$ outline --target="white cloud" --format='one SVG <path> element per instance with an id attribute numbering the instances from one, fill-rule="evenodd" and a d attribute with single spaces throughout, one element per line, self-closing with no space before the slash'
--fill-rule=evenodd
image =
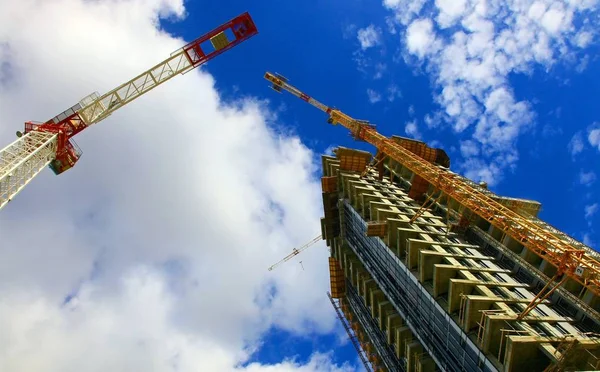
<path id="1" fill-rule="evenodd" d="M 585 2 L 576 1 L 562 2 L 519 0 L 504 1 L 462 0 L 456 1 L 440 0 L 420 1 L 396 0 L 384 0 L 383 5 L 393 12 L 405 47 L 404 60 L 429 73 L 435 84 L 435 100 L 443 108 L 443 120 L 456 131 L 469 135 L 482 145 L 481 156 L 486 158 L 485 163 L 495 163 L 498 168 L 486 173 L 500 175 L 507 168 L 513 169 L 516 164 L 505 161 L 496 161 L 497 157 L 515 159 L 516 141 L 520 135 L 531 128 L 536 117 L 529 102 L 516 100 L 509 76 L 516 73 L 531 73 L 537 66 L 547 71 L 558 63 L 571 64 L 574 69 L 586 68 L 581 63 L 581 49 L 591 45 L 597 34 L 597 30 L 589 25 L 595 22 L 591 9 L 597 6 L 597 1 Z M 600 129 L 593 133 L 591 141 L 597 139 L 600 147 Z M 579 151 L 579 145 L 573 149 Z"/>
<path id="2" fill-rule="evenodd" d="M 585 213 L 585 218 L 588 219 L 589 219 L 594 216 L 594 215 L 598 210 L 598 203 L 593 203 L 595 204 L 587 205 L 586 205 L 584 209 Z"/>
<path id="3" fill-rule="evenodd" d="M 411 53 L 416 55 L 420 58 L 424 58 L 428 54 L 436 52 L 430 48 L 435 45 L 435 36 L 433 32 L 433 25 L 430 19 L 418 19 L 411 23 L 407 30 L 406 37 L 406 44 L 408 49 Z"/>
<path id="4" fill-rule="evenodd" d="M 0 305 L 0 324 L 3 330 L 0 346 L 4 356 L 0 358 L 0 367 L 6 371 L 104 371 L 109 370 L 196 371 L 200 365 L 203 371 L 238 371 L 242 372 L 261 371 L 283 372 L 288 371 L 352 371 L 349 365 L 338 367 L 331 362 L 331 355 L 315 354 L 304 364 L 288 360 L 270 367 L 254 363 L 244 367 L 235 367 L 248 351 L 241 351 L 237 354 L 201 335 L 188 332 L 185 327 L 173 325 L 173 313 L 177 307 L 178 298 L 165 286 L 165 279 L 149 268 L 139 267 L 124 276 L 116 291 L 107 292 L 103 289 L 88 285 L 82 288 L 78 297 L 61 307 L 41 296 L 30 293 L 4 293 L 4 300 Z"/>
<path id="5" fill-rule="evenodd" d="M 580 31 L 575 37 L 575 41 L 577 46 L 581 48 L 583 48 L 587 47 L 591 43 L 593 39 L 593 35 L 592 32 L 586 31 Z"/>
<path id="6" fill-rule="evenodd" d="M 0 358 L 0 369 L 8 371 L 93 371 L 126 369 L 164 371 L 171 370 L 170 365 L 178 365 L 181 370 L 193 370 L 201 363 L 205 370 L 218 371 L 234 365 L 236 356 L 205 337 L 190 337 L 185 330 L 172 325 L 170 318 L 176 299 L 165 287 L 165 278 L 161 278 L 152 270 L 138 268 L 124 277 L 116 290 L 107 293 L 101 288 L 86 285 L 81 289 L 78 297 L 62 307 L 47 298 L 44 293 L 3 292 L 4 301 L 0 305 L 0 324 L 4 331 L 0 343 L 0 348 L 3 352 Z"/>
<path id="7" fill-rule="evenodd" d="M 394 14 L 396 21 L 403 25 L 407 25 L 410 21 L 420 13 L 425 4 L 427 0 L 383 0 L 384 6 L 390 9 L 394 10 Z"/>
<path id="8" fill-rule="evenodd" d="M 490 188 L 498 184 L 502 178 L 501 168 L 495 163 L 488 163 L 479 158 L 470 157 L 466 159 L 461 167 L 464 171 L 464 175 L 468 178 L 476 182 L 485 181 Z"/>
<path id="9" fill-rule="evenodd" d="M 381 43 L 381 39 L 380 41 L 381 35 L 381 31 L 373 25 L 370 25 L 365 28 L 359 29 L 357 33 L 357 37 L 363 51 L 364 50 L 373 47 Z"/>
<path id="10" fill-rule="evenodd" d="M 356 33 L 357 26 L 354 24 L 349 24 L 342 28 L 342 34 L 344 39 L 349 39 L 354 37 Z"/>
<path id="11" fill-rule="evenodd" d="M 597 148 L 599 152 L 600 150 L 600 124 L 596 123 L 593 124 L 593 125 L 588 128 L 588 132 L 587 136 L 589 143 L 591 146 Z"/>
<path id="12" fill-rule="evenodd" d="M 387 69 L 387 65 L 384 63 L 374 63 L 367 50 L 381 44 L 381 29 L 372 25 L 367 26 L 367 27 L 359 29 L 355 33 L 361 47 L 353 52 L 353 59 L 356 64 L 359 71 L 368 75 L 375 80 L 381 79 Z M 352 28 L 347 27 L 344 31 L 344 38 L 347 38 L 347 33 L 355 30 L 356 26 L 352 24 Z"/>
<path id="13" fill-rule="evenodd" d="M 567 146 L 569 151 L 570 152 L 572 157 L 582 152 L 584 148 L 584 144 L 583 139 L 581 132 L 578 132 L 573 135 Z"/>
<path id="14" fill-rule="evenodd" d="M 383 77 L 383 75 L 387 68 L 387 65 L 382 63 L 377 63 L 375 66 L 375 73 L 373 77 L 374 80 L 377 80 Z"/>
<path id="15" fill-rule="evenodd" d="M 466 0 L 435 0 L 435 4 L 438 8 L 439 12 L 437 20 L 441 27 L 446 28 L 452 26 L 456 20 L 462 16 L 466 9 Z"/>
<path id="16" fill-rule="evenodd" d="M 586 54 L 586 55 L 581 58 L 580 61 L 575 68 L 575 70 L 579 73 L 580 73 L 584 72 L 588 65 L 590 60 L 589 55 Z"/>
<path id="17" fill-rule="evenodd" d="M 290 372 L 294 371 L 301 372 L 328 371 L 333 372 L 355 372 L 355 368 L 347 364 L 340 366 L 335 365 L 331 361 L 332 357 L 332 353 L 325 354 L 315 353 L 307 363 L 303 365 L 294 361 L 287 361 L 271 366 L 266 366 L 255 363 L 248 365 L 242 372 Z M 361 363 L 358 359 L 356 363 Z"/>
<path id="18" fill-rule="evenodd" d="M 590 233 L 585 233 L 583 236 L 582 242 L 586 245 L 590 247 L 594 248 L 594 243 L 591 238 Z"/>
<path id="19" fill-rule="evenodd" d="M 432 141 L 428 141 L 428 146 L 432 148 L 441 148 L 443 146 L 441 142 L 437 140 L 430 140 Z"/>
<path id="20" fill-rule="evenodd" d="M 327 147 L 324 152 L 325 155 L 333 155 L 333 150 L 339 146 L 333 145 L 331 145 Z"/>
<path id="21" fill-rule="evenodd" d="M 388 95 L 387 96 L 388 101 L 392 102 L 397 98 L 401 98 L 403 97 L 402 92 L 397 85 L 393 84 L 392 84 L 388 87 L 387 91 Z"/>
<path id="22" fill-rule="evenodd" d="M 361 50 L 356 50 L 353 54 L 353 61 L 356 63 L 358 71 L 365 73 L 366 73 L 367 67 L 368 69 L 371 65 L 371 59 L 365 56 L 365 53 Z"/>
<path id="23" fill-rule="evenodd" d="M 408 109 L 408 112 L 409 116 L 414 116 L 415 110 L 413 105 L 410 105 Z"/>
<path id="24" fill-rule="evenodd" d="M 545 137 L 552 137 L 563 134 L 563 130 L 560 126 L 547 124 L 543 126 L 542 131 L 542 135 Z"/>
<path id="25" fill-rule="evenodd" d="M 372 89 L 367 89 L 367 95 L 370 102 L 371 103 L 373 104 L 378 102 L 381 101 L 381 94 Z"/>
<path id="26" fill-rule="evenodd" d="M 594 183 L 596 179 L 596 175 L 593 171 L 587 172 L 581 170 L 579 176 L 579 181 L 582 185 L 589 186 Z"/>
<path id="27" fill-rule="evenodd" d="M 302 254 L 306 272 L 289 266 L 269 273 L 267 267 L 319 233 L 320 199 L 316 155 L 278 124 L 275 113 L 269 111 L 266 103 L 251 99 L 229 102 L 220 101 L 210 74 L 198 71 L 177 77 L 76 137 L 85 154 L 75 168 L 57 177 L 47 169 L 0 213 L 0 329 L 0 370 L 96 371 L 117 369 L 167 371 L 176 363 L 181 370 L 232 371 L 257 345 L 263 331 L 274 325 L 298 334 L 332 331 L 336 320 L 324 291 L 328 287 L 327 253 L 322 243 Z M 12 53 L 0 55 L 1 62 L 13 66 L 13 82 L 0 88 L 0 141 L 8 145 L 23 119 L 46 120 L 94 90 L 104 92 L 147 69 L 186 43 L 158 29 L 158 16 L 182 16 L 185 11 L 181 0 L 148 0 L 100 1 L 66 0 L 52 2 L 24 1 L 0 3 L 0 44 L 8 45 Z M 252 48 L 253 39 L 215 59 L 214 63 L 238 58 Z M 314 356 L 308 367 L 282 366 L 275 370 L 321 370 L 321 356 Z M 197 26 L 199 35 L 227 20 L 223 19 Z M 66 307 L 60 305 L 69 293 L 75 297 Z"/>
<path id="28" fill-rule="evenodd" d="M 397 32 L 395 25 L 394 19 L 391 17 L 386 17 L 385 22 L 389 32 L 392 34 L 396 34 Z"/>
<path id="29" fill-rule="evenodd" d="M 417 125 L 417 121 L 416 120 L 412 120 L 412 121 L 406 123 L 405 126 L 405 133 L 410 137 L 416 139 L 421 139 L 422 137 Z"/>
<path id="30" fill-rule="evenodd" d="M 434 115 L 427 114 L 425 115 L 424 120 L 424 121 L 429 129 L 432 129 L 437 127 L 441 124 L 442 118 L 442 113 L 438 111 L 433 114 Z"/>
<path id="31" fill-rule="evenodd" d="M 466 141 L 461 141 L 460 146 L 460 151 L 462 156 L 466 158 L 478 156 L 479 154 L 479 148 L 478 144 L 474 141 L 470 140 L 464 140 Z"/>

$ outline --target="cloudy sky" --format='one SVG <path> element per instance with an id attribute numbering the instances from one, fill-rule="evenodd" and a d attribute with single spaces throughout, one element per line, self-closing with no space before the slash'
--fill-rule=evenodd
<path id="1" fill-rule="evenodd" d="M 596 103 L 600 90 L 596 1 L 424 1 L 386 0 L 378 4 L 365 0 L 326 4 L 315 0 L 292 3 L 277 2 L 150 0 L 0 0 L 0 140 L 8 145 L 26 120 L 46 121 L 93 91 L 106 92 L 164 59 L 187 42 L 243 12 L 251 12 L 260 34 L 193 72 L 177 77 L 76 137 L 84 153 L 76 167 L 59 176 L 45 169 L 0 215 L 0 370 L 5 371 L 274 371 L 353 371 L 361 368 L 325 294 L 328 289 L 327 250 L 322 242 L 271 273 L 266 268 L 318 234 L 321 214 L 319 155 L 335 145 L 369 147 L 353 143 L 343 128 L 327 126 L 323 114 L 291 96 L 273 93 L 262 76 L 265 71 L 279 72 L 309 94 L 356 117 L 373 121 L 384 134 L 407 135 L 447 149 L 455 170 L 488 183 L 500 194 L 537 199 L 544 205 L 543 219 L 592 246 L 598 248 L 598 176 L 600 172 L 600 122 Z"/>

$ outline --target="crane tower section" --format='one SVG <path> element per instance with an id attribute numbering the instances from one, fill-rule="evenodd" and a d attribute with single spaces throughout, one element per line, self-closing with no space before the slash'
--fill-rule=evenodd
<path id="1" fill-rule="evenodd" d="M 26 122 L 24 132 L 16 132 L 19 139 L 0 151 L 0 210 L 19 192 L 47 165 L 58 175 L 73 167 L 80 157 L 81 152 L 72 137 L 92 125 L 101 121 L 120 108 L 177 75 L 186 73 L 257 34 L 258 31 L 250 15 L 246 12 L 214 29 L 172 53 L 170 57 L 118 87 L 102 95 L 95 92 L 85 97 L 73 106 L 45 122 Z"/>

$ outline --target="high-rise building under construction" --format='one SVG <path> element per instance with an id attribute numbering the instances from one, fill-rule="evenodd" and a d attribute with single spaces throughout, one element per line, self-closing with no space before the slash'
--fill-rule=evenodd
<path id="1" fill-rule="evenodd" d="M 517 371 L 600 370 L 600 302 L 595 294 L 574 280 L 557 272 L 557 267 L 475 214 L 467 214 L 449 198 L 396 161 L 384 156 L 375 165 L 371 153 L 339 147 L 332 156 L 322 156 L 323 176 L 322 180 L 324 216 L 321 221 L 322 235 L 330 249 L 331 299 L 368 369 L 387 371 Z M 499 196 L 488 190 L 485 184 L 477 184 L 459 175 L 454 175 L 497 202 L 510 209 L 591 257 L 600 261 L 598 253 L 537 218 L 541 206 L 538 202 Z M 449 168 L 449 160 L 444 151 L 427 147 L 424 143 L 400 137 L 392 137 L 397 143 L 440 167 Z M 543 288 L 548 295 L 540 297 L 538 306 L 529 306 Z"/>

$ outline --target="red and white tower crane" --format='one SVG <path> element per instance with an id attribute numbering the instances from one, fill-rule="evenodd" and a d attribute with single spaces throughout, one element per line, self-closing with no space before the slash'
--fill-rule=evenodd
<path id="1" fill-rule="evenodd" d="M 257 34 L 258 31 L 250 15 L 246 12 L 229 21 L 191 42 L 175 52 L 168 58 L 122 85 L 100 96 L 97 92 L 90 94 L 73 106 L 44 123 L 26 122 L 24 133 L 17 132 L 18 139 L 0 151 L 0 210 L 10 201 L 47 165 L 58 175 L 74 166 L 80 157 L 81 152 L 72 137 L 92 125 L 101 121 L 123 106 L 177 75 L 186 73 Z"/>

